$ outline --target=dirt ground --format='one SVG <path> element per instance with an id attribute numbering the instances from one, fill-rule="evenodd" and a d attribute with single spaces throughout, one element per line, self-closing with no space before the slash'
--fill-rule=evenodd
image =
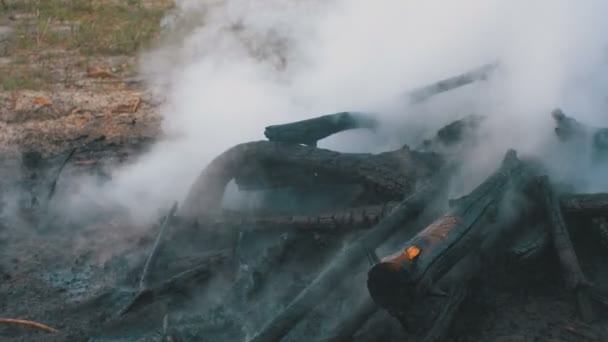
<path id="1" fill-rule="evenodd" d="M 157 39 L 160 16 L 171 7 L 171 1 L 7 0 L 0 13 L 0 193 L 0 212 L 7 208 L 12 191 L 48 181 L 56 168 L 73 147 L 79 148 L 63 175 L 107 173 L 114 166 L 131 161 L 162 135 L 160 108 L 162 101 L 149 95 L 137 73 L 137 53 Z M 0 218 L 0 318 L 17 318 L 38 321 L 60 330 L 60 334 L 51 334 L 29 327 L 0 324 L 0 341 L 167 341 L 167 304 L 152 307 L 136 320 L 114 321 L 115 315 L 132 295 L 147 251 L 151 248 L 158 225 L 141 227 L 134 224 L 117 208 L 100 205 L 86 222 L 76 219 L 54 220 L 62 223 L 45 228 L 36 215 L 25 210 L 10 218 Z M 572 296 L 563 286 L 554 257 L 548 256 L 533 265 L 500 272 L 500 276 L 483 279 L 455 323 L 449 341 L 550 342 L 608 341 L 608 325 L 603 310 L 597 321 L 584 323 L 579 317 Z M 199 328 L 173 333 L 172 341 L 233 341 L 247 323 L 222 320 L 222 314 L 202 318 Z M 356 341 L 376 341 L 409 340 L 388 314 L 380 313 L 372 318 L 356 337 Z M 182 238 L 190 243 L 163 265 L 165 272 L 177 272 L 185 268 L 181 263 L 201 257 L 213 242 L 192 236 Z M 579 247 L 581 254 L 594 262 L 585 266 L 595 282 L 606 283 L 606 249 Z M 311 279 L 306 276 L 294 274 L 280 281 L 294 283 L 282 292 L 285 303 Z M 226 291 L 223 281 L 234 278 L 234 265 L 228 261 L 218 265 L 217 282 L 208 286 Z M 204 308 L 215 299 L 198 296 L 196 302 L 182 298 L 178 307 L 192 305 Z M 331 245 L 313 241 L 319 259 L 326 257 Z M 102 23 L 103 15 L 125 21 L 116 31 L 116 22 Z M 331 310 L 348 310 L 351 303 L 345 297 L 343 307 Z M 29 166 L 27 157 L 32 152 L 40 153 L 39 157 L 35 155 Z M 271 312 L 277 307 L 261 306 L 259 310 Z M 32 201 L 32 196 L 23 196 L 19 201 Z M 100 21 L 90 22 L 95 16 L 102 17 Z M 312 332 L 308 340 L 318 340 Z M 306 335 L 293 335 L 293 341 Z M 187 326 L 198 326 L 200 322 L 195 321 Z M 589 246 L 584 240 L 579 246 Z"/>

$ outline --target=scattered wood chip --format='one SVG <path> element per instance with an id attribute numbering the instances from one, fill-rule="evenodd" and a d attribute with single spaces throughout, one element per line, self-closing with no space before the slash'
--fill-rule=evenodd
<path id="1" fill-rule="evenodd" d="M 74 165 L 79 166 L 85 166 L 96 165 L 98 162 L 98 160 L 82 160 L 74 162 Z"/>
<path id="2" fill-rule="evenodd" d="M 53 102 L 50 99 L 42 97 L 35 97 L 34 100 L 34 104 L 44 106 L 48 105 L 52 105 Z"/>
<path id="3" fill-rule="evenodd" d="M 110 71 L 109 70 L 98 67 L 91 67 L 86 70 L 86 76 L 92 78 L 117 78 L 118 76 Z"/>
<path id="4" fill-rule="evenodd" d="M 132 105 L 131 110 L 132 113 L 138 112 L 137 111 L 140 105 L 141 101 L 141 99 L 140 98 L 136 98 Z"/>
<path id="5" fill-rule="evenodd" d="M 113 113 L 134 113 L 138 110 L 141 103 L 141 98 L 137 98 L 128 104 L 123 104 L 119 105 L 112 110 Z"/>

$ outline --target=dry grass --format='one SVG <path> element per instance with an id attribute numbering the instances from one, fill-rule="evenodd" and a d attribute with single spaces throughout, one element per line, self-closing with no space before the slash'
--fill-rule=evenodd
<path id="1" fill-rule="evenodd" d="M 76 55 L 88 57 L 134 55 L 141 49 L 149 46 L 159 35 L 160 21 L 165 12 L 173 6 L 173 0 L 124 0 L 120 1 L 104 0 L 15 0 L 6 2 L 13 19 L 14 31 L 6 43 L 5 55 L 11 58 L 11 63 L 0 67 L 0 72 L 3 76 L 0 86 L 3 90 L 28 89 L 40 90 L 51 87 L 53 83 L 70 77 L 66 76 L 54 77 L 61 72 L 45 70 L 46 67 L 64 68 L 53 61 L 62 55 Z"/>

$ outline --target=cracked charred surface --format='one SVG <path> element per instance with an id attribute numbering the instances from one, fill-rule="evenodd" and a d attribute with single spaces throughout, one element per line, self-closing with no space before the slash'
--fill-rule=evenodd
<path id="1" fill-rule="evenodd" d="M 428 179 L 442 163 L 440 156 L 430 153 L 423 153 L 412 151 L 407 147 L 394 151 L 377 154 L 342 153 L 308 146 L 286 144 L 277 142 L 260 141 L 237 145 L 214 159 L 203 171 L 192 187 L 182 207 L 181 215 L 191 218 L 203 218 L 219 211 L 225 188 L 229 181 L 244 173 L 243 169 L 265 163 L 280 163 L 303 169 L 309 179 L 315 179 L 319 173 L 325 174 L 342 182 L 362 184 L 367 190 L 367 194 L 385 200 L 396 200 L 413 191 L 418 180 Z"/>

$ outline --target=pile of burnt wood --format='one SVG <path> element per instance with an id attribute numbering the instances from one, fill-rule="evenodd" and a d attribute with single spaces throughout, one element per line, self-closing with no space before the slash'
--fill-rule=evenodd
<path id="1" fill-rule="evenodd" d="M 247 281 L 237 276 L 233 290 L 262 283 L 264 277 L 276 272 L 287 249 L 294 247 L 303 235 L 336 234 L 344 241 L 333 246 L 333 253 L 314 269 L 318 272 L 270 312 L 270 317 L 242 317 L 244 326 L 249 320 L 258 322 L 245 336 L 251 342 L 278 341 L 284 338 L 313 312 L 326 305 L 333 292 L 350 287 L 368 287 L 340 317 L 333 317 L 336 323 L 327 340 L 348 341 L 374 315 L 384 310 L 397 319 L 405 329 L 419 336 L 418 340 L 442 340 L 470 293 L 470 284 L 483 272 L 499 264 L 523 265 L 554 254 L 565 282 L 577 304 L 580 316 L 591 321 L 608 301 L 608 292 L 582 271 L 571 237 L 584 231 L 603 243 L 608 243 L 608 193 L 577 194 L 555 184 L 546 176 L 540 163 L 520 159 L 514 150 L 505 151 L 501 166 L 467 195 L 449 201 L 446 194 L 451 177 L 459 168 L 460 154 L 483 122 L 483 116 L 469 116 L 447 125 L 415 149 L 406 147 L 378 154 L 341 153 L 316 147 L 317 141 L 335 133 L 354 128 L 375 128 L 376 122 L 372 114 L 345 112 L 287 124 L 267 127 L 265 134 L 269 140 L 240 144 L 219 155 L 205 168 L 179 209 L 175 205 L 164 221 L 149 258 L 144 266 L 137 294 L 120 312 L 121 316 L 129 314 L 163 294 L 169 294 L 189 280 L 207 278 L 219 259 L 229 256 L 219 254 L 156 285 L 150 285 L 147 280 L 168 226 L 211 236 L 219 231 L 235 233 L 235 248 L 241 271 L 254 268 Z M 308 209 L 297 215 L 263 211 L 245 214 L 223 208 L 222 201 L 227 185 L 232 181 L 245 191 L 266 191 L 289 188 L 292 196 L 304 195 L 313 188 L 335 189 L 341 184 L 352 188 L 342 206 Z M 588 142 L 597 156 L 608 155 L 608 129 L 590 128 L 556 109 L 552 114 L 556 122 L 556 140 Z M 285 236 L 281 242 L 283 247 L 261 258 L 263 265 L 248 265 L 238 253 L 248 242 L 246 235 L 253 231 L 274 231 L 278 230 L 301 234 Z M 484 78 L 496 65 L 490 65 L 412 93 L 412 101 L 421 101 L 434 94 Z M 246 302 L 256 295 L 249 287 L 240 299 Z M 308 262 L 317 260 L 311 251 Z"/>

